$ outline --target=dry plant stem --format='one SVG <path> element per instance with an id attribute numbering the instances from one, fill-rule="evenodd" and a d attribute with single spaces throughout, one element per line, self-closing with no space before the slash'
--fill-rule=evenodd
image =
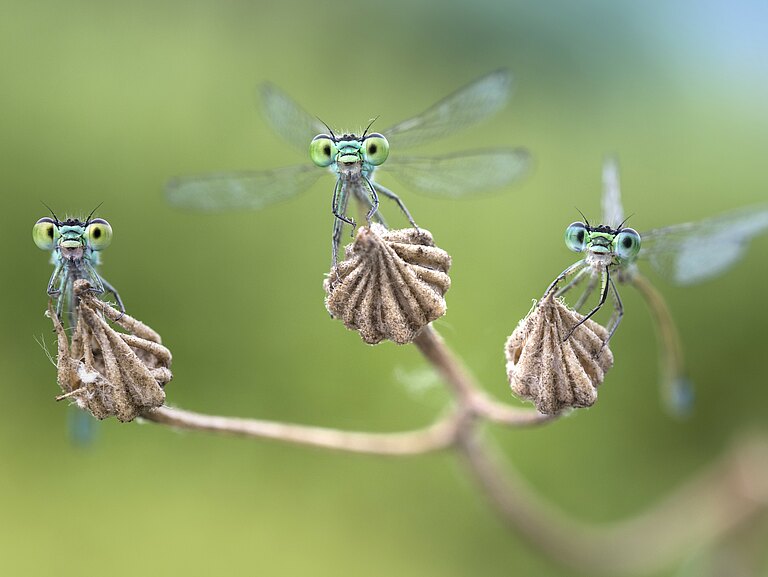
<path id="1" fill-rule="evenodd" d="M 541 424 L 555 419 L 558 415 L 545 415 L 529 409 L 520 409 L 495 401 L 480 387 L 472 376 L 463 366 L 431 325 L 424 328 L 416 337 L 413 342 L 422 354 L 435 368 L 452 392 L 461 410 L 475 417 L 480 417 L 497 423 L 515 427 Z"/>
<path id="2" fill-rule="evenodd" d="M 262 420 L 207 415 L 166 406 L 143 412 L 143 418 L 149 421 L 182 429 L 215 432 L 253 438 L 262 438 L 334 450 L 368 454 L 402 456 L 422 454 L 441 450 L 454 445 L 461 432 L 472 427 L 475 418 L 479 417 L 514 427 L 522 427 L 544 423 L 554 418 L 530 410 L 518 409 L 494 401 L 483 392 L 433 329 L 428 326 L 419 333 L 414 342 L 422 353 L 449 385 L 457 400 L 456 407 L 427 427 L 409 432 L 387 433 L 364 433 Z"/>
<path id="3" fill-rule="evenodd" d="M 664 569 L 697 549 L 718 540 L 731 531 L 763 514 L 768 507 L 768 443 L 763 439 L 742 442 L 707 470 L 646 511 L 626 521 L 598 526 L 577 522 L 557 510 L 537 496 L 513 470 L 502 466 L 495 452 L 474 434 L 462 436 L 458 445 L 463 462 L 488 499 L 509 526 L 552 559 L 566 566 L 578 569 L 590 575 L 643 575 Z"/>
<path id="4" fill-rule="evenodd" d="M 699 475 L 649 510 L 626 521 L 602 525 L 579 522 L 553 507 L 534 492 L 511 466 L 501 466 L 501 459 L 487 442 L 479 438 L 475 420 L 465 418 L 458 429 L 456 447 L 470 475 L 482 490 L 495 510 L 510 527 L 553 560 L 591 575 L 643 575 L 668 567 L 699 547 L 715 541 L 768 510 L 768 441 L 741 443 L 707 471 Z M 492 400 L 478 387 L 474 380 L 453 355 L 433 328 L 427 326 L 413 342 L 436 368 L 451 389 L 459 405 L 476 417 L 516 426 L 546 422 L 554 417 L 512 408 Z"/>
<path id="5" fill-rule="evenodd" d="M 455 438 L 458 421 L 458 413 L 454 411 L 447 414 L 432 425 L 423 429 L 408 432 L 392 433 L 371 433 L 355 432 L 253 419 L 213 416 L 164 406 L 145 412 L 143 418 L 150 421 L 182 429 L 222 433 L 244 437 L 269 439 L 327 449 L 366 454 L 400 456 L 416 455 L 441 450 L 453 444 Z"/>
<path id="6" fill-rule="evenodd" d="M 432 364 L 443 379 L 460 405 L 472 405 L 479 392 L 480 392 L 472 377 L 454 356 L 431 325 L 428 325 L 417 335 L 413 342 L 425 358 Z"/>
<path id="7" fill-rule="evenodd" d="M 429 427 L 411 432 L 382 434 L 351 432 L 267 421 L 212 416 L 166 407 L 146 411 L 143 417 L 153 422 L 178 428 L 269 439 L 327 449 L 377 455 L 404 456 L 421 454 L 455 447 L 469 473 L 497 512 L 512 529 L 554 561 L 590 575 L 641 575 L 664 569 L 689 554 L 696 548 L 718 540 L 731 531 L 753 520 L 768 509 L 768 442 L 743 443 L 732 450 L 717 463 L 644 513 L 618 523 L 595 525 L 574 520 L 539 497 L 511 467 L 503 465 L 488 441 L 478 437 L 478 427 L 484 420 L 519 427 L 544 423 L 557 417 L 505 405 L 489 397 L 478 385 L 432 327 L 427 325 L 414 340 L 414 344 L 439 373 L 454 396 L 456 407 Z"/>

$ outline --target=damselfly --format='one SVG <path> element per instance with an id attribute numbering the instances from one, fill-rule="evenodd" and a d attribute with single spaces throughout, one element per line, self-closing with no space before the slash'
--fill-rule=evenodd
<path id="1" fill-rule="evenodd" d="M 167 197 L 172 204 L 203 211 L 258 209 L 293 196 L 309 187 L 322 173 L 317 167 L 326 168 L 335 178 L 332 205 L 334 220 L 332 243 L 333 265 L 336 261 L 344 223 L 356 226 L 355 220 L 346 213 L 349 198 L 355 198 L 362 208 L 368 223 L 372 220 L 384 224 L 384 220 L 378 210 L 380 197 L 386 197 L 397 204 L 413 227 L 416 223 L 400 198 L 374 179 L 374 173 L 386 161 L 395 176 L 408 187 L 443 197 L 462 197 L 483 190 L 499 188 L 521 177 L 529 164 L 529 154 L 523 149 L 493 149 L 470 151 L 438 157 L 389 158 L 390 147 L 394 152 L 441 137 L 480 121 L 500 110 L 508 100 L 512 81 L 508 71 L 499 70 L 470 83 L 416 116 L 403 121 L 380 133 L 370 131 L 372 123 L 360 133 L 337 133 L 310 114 L 274 85 L 267 84 L 262 87 L 261 95 L 266 118 L 275 132 L 297 147 L 309 151 L 313 165 L 302 165 L 257 172 L 228 172 L 173 179 L 167 186 Z"/>
<path id="2" fill-rule="evenodd" d="M 652 312 L 660 338 L 663 370 L 662 382 L 665 399 L 676 412 L 684 411 L 691 402 L 691 386 L 685 374 L 683 355 L 677 330 L 664 300 L 650 282 L 638 271 L 637 260 L 646 258 L 661 275 L 680 285 L 694 284 L 722 274 L 743 255 L 751 239 L 768 229 L 768 205 L 740 209 L 701 221 L 652 230 L 642 234 L 626 226 L 620 194 L 618 168 L 614 159 L 607 159 L 603 169 L 603 223 L 596 227 L 587 221 L 571 223 L 565 231 L 565 243 L 571 250 L 585 254 L 585 258 L 565 269 L 552 283 L 545 294 L 554 290 L 559 297 L 587 279 L 586 289 L 573 306 L 578 312 L 600 285 L 599 300 L 583 319 L 591 318 L 610 298 L 615 308 L 607 326 L 609 332 L 606 344 L 619 326 L 624 310 L 615 282 L 633 284 L 645 299 Z M 559 286 L 567 277 L 572 277 L 567 284 Z M 570 337 L 572 330 L 564 338 Z"/>
<path id="3" fill-rule="evenodd" d="M 61 222 L 51 210 L 52 218 L 44 217 L 37 221 L 33 227 L 33 240 L 40 249 L 51 252 L 51 263 L 55 266 L 47 288 L 48 295 L 56 299 L 56 314 L 61 319 L 65 311 L 63 323 L 70 330 L 74 330 L 77 319 L 75 312 L 77 303 L 73 291 L 74 281 L 81 279 L 87 280 L 96 294 L 108 292 L 113 294 L 121 311 L 126 312 L 117 290 L 99 274 L 96 269 L 100 262 L 100 251 L 110 246 L 113 234 L 111 226 L 106 220 L 99 218 L 92 218 L 93 212 L 83 221 L 75 218 L 68 218 Z M 73 407 L 69 412 L 69 435 L 74 445 L 81 446 L 90 444 L 95 433 L 92 418 L 84 412 Z"/>

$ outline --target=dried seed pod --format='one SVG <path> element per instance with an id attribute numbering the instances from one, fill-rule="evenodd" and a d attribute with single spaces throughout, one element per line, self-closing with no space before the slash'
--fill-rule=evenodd
<path id="1" fill-rule="evenodd" d="M 613 364 L 613 356 L 608 346 L 603 344 L 608 336 L 608 330 L 590 319 L 579 326 L 565 342 L 564 337 L 584 317 L 567 306 L 550 291 L 535 307 L 533 311 L 521 321 L 506 343 L 507 373 L 513 392 L 520 398 L 533 401 L 540 413 L 553 414 L 570 407 L 589 407 L 597 400 L 597 387 L 603 380 L 606 372 Z"/>
<path id="2" fill-rule="evenodd" d="M 365 342 L 375 344 L 387 338 L 401 345 L 410 342 L 425 325 L 445 314 L 446 310 L 444 295 L 450 286 L 450 279 L 447 273 L 452 261 L 447 252 L 435 246 L 431 234 L 423 229 L 388 230 L 380 224 L 373 224 L 369 227 L 360 227 L 354 242 L 345 248 L 345 258 L 332 269 L 324 284 L 327 295 L 325 305 L 332 317 L 341 319 L 348 328 L 358 331 Z"/>
<path id="3" fill-rule="evenodd" d="M 161 406 L 165 400 L 163 386 L 173 378 L 169 368 L 172 360 L 170 351 L 162 345 L 160 336 L 149 327 L 98 299 L 90 290 L 89 281 L 79 280 L 74 283 L 74 294 L 77 301 L 77 321 L 71 340 L 67 338 L 66 332 L 51 302 L 48 310 L 58 337 L 58 382 L 63 392 L 57 399 L 71 398 L 83 409 L 99 419 L 115 416 L 121 421 L 132 421 L 145 409 Z M 129 332 L 118 332 L 110 326 L 105 317 Z"/>

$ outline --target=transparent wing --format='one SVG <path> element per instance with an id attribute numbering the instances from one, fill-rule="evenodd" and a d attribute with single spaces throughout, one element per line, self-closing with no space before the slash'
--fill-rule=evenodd
<path id="1" fill-rule="evenodd" d="M 618 162 L 615 157 L 607 157 L 604 162 L 603 167 L 603 187 L 602 206 L 603 220 L 601 224 L 607 225 L 614 228 L 618 227 L 624 220 L 624 213 L 621 200 Z"/>
<path id="2" fill-rule="evenodd" d="M 299 165 L 277 169 L 257 172 L 228 172 L 186 177 L 177 177 L 166 184 L 166 197 L 169 203 L 181 207 L 202 211 L 222 211 L 238 209 L 259 209 L 289 198 L 303 191 L 313 184 L 319 176 L 326 173 L 314 166 Z"/>
<path id="3" fill-rule="evenodd" d="M 480 121 L 502 109 L 509 98 L 512 82 L 511 74 L 506 70 L 498 70 L 483 77 L 456 91 L 417 116 L 405 120 L 382 132 L 386 136 L 395 151 L 446 135 Z"/>
<path id="4" fill-rule="evenodd" d="M 768 230 L 768 205 L 760 205 L 741 209 L 695 223 L 688 223 L 650 231 L 642 235 L 642 248 L 639 256 L 649 259 L 651 263 L 661 274 L 677 284 L 685 285 L 700 282 L 722 273 L 741 258 L 752 238 Z"/>
<path id="5" fill-rule="evenodd" d="M 387 171 L 408 187 L 430 195 L 457 198 L 488 190 L 502 187 L 523 177 L 530 164 L 530 155 L 525 149 L 495 149 L 491 150 L 472 151 L 437 157 L 410 157 L 403 159 L 393 159 L 386 164 Z"/>
<path id="6" fill-rule="evenodd" d="M 279 88 L 271 83 L 264 83 L 260 88 L 261 102 L 264 115 L 270 127 L 285 140 L 305 153 L 307 153 L 310 142 L 316 135 L 328 132 L 327 128 L 316 118 L 311 115 Z"/>

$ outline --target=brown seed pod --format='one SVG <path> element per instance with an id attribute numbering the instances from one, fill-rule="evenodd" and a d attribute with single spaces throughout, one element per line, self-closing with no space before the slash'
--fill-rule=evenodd
<path id="1" fill-rule="evenodd" d="M 164 385 L 171 380 L 171 353 L 161 342 L 160 336 L 149 327 L 100 300 L 89 290 L 90 286 L 86 280 L 77 280 L 74 285 L 74 293 L 77 300 L 77 321 L 70 341 L 50 302 L 48 312 L 58 336 L 58 382 L 63 392 L 57 399 L 73 398 L 77 405 L 99 419 L 115 416 L 121 421 L 132 421 L 145 409 L 161 406 L 165 400 Z M 128 332 L 117 332 L 105 319 L 110 320 Z"/>
<path id="2" fill-rule="evenodd" d="M 325 305 L 332 317 L 341 319 L 349 329 L 358 330 L 365 343 L 376 344 L 387 338 L 399 344 L 409 343 L 424 326 L 446 313 L 444 295 L 450 286 L 450 279 L 447 273 L 452 261 L 447 252 L 435 246 L 431 234 L 423 229 L 388 230 L 380 224 L 373 224 L 369 227 L 360 227 L 354 242 L 345 248 L 345 258 L 332 269 L 324 284 L 327 295 Z"/>
<path id="3" fill-rule="evenodd" d="M 584 317 L 567 306 L 550 291 L 535 307 L 533 311 L 521 321 L 506 343 L 507 372 L 512 390 L 519 398 L 533 401 L 539 411 L 545 414 L 554 414 L 566 408 L 591 406 L 597 400 L 597 387 L 603 380 L 606 372 L 613 364 L 613 355 L 608 346 L 603 344 L 608 336 L 608 330 L 590 319 L 579 326 L 565 342 L 564 337 Z"/>

